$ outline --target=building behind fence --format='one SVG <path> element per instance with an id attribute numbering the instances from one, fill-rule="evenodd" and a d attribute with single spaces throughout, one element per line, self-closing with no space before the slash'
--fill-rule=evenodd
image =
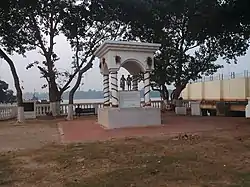
<path id="1" fill-rule="evenodd" d="M 195 81 L 190 81 L 190 83 L 203 82 L 205 82 L 217 80 L 226 80 L 238 78 L 245 78 L 250 76 L 250 72 L 247 70 L 244 71 L 240 73 L 230 72 L 232 73 L 226 74 L 217 74 L 209 76 L 205 76 L 200 79 L 199 79 Z"/>
<path id="2" fill-rule="evenodd" d="M 232 73 L 226 76 L 221 74 L 214 76 L 206 77 L 201 79 L 194 82 L 189 83 L 184 90 L 183 89 L 181 96 L 182 94 L 183 99 L 188 100 L 221 100 L 236 101 L 240 101 L 247 100 L 248 97 L 250 97 L 250 75 L 248 71 L 244 71 L 243 73 L 236 73 L 232 72 Z"/>

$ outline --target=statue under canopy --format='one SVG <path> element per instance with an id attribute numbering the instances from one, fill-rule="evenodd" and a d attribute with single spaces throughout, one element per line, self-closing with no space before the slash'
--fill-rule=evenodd
<path id="1" fill-rule="evenodd" d="M 123 74 L 120 80 L 120 87 L 124 92 L 125 88 L 125 82 L 126 80 Z"/>
<path id="2" fill-rule="evenodd" d="M 127 85 L 129 92 L 131 90 L 131 86 L 132 78 L 131 79 L 130 75 L 128 75 L 127 80 Z"/>

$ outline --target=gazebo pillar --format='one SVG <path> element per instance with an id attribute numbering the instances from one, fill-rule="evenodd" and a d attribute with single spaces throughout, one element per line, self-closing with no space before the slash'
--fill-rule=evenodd
<path id="1" fill-rule="evenodd" d="M 151 106 L 150 93 L 150 72 L 148 71 L 147 70 L 144 74 L 144 96 L 145 106 Z"/>
<path id="2" fill-rule="evenodd" d="M 137 91 L 138 89 L 138 77 L 135 75 L 133 75 L 132 80 L 132 90 Z"/>
<path id="3" fill-rule="evenodd" d="M 110 106 L 110 102 L 109 87 L 109 73 L 105 73 L 107 74 L 103 74 L 103 86 L 104 102 L 104 107 L 108 107 Z"/>
<path id="4" fill-rule="evenodd" d="M 110 72 L 111 76 L 111 97 L 112 107 L 118 107 L 118 85 L 117 70 L 113 70 Z"/>

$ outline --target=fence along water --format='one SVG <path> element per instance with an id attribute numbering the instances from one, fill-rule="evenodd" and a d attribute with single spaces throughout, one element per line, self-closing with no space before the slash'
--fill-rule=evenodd
<path id="1" fill-rule="evenodd" d="M 4 120 L 13 119 L 17 117 L 17 107 L 15 106 L 0 106 L 0 120 Z M 37 117 L 46 116 L 49 111 L 50 113 L 50 105 L 48 104 L 36 104 L 36 115 Z M 103 106 L 103 102 L 99 102 L 101 103 L 75 103 L 73 109 L 75 110 L 76 107 L 80 106 L 80 108 L 102 108 Z M 60 115 L 65 116 L 67 115 L 68 111 L 68 104 L 61 104 L 60 107 Z M 153 107 L 158 108 L 162 107 L 161 106 L 161 101 L 159 100 L 155 101 L 153 101 L 151 102 Z M 140 103 L 143 104 L 143 102 Z"/>

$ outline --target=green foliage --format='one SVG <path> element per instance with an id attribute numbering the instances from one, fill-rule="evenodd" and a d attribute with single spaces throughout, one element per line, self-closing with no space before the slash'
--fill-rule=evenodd
<path id="1" fill-rule="evenodd" d="M 228 62 L 237 62 L 236 58 L 245 54 L 249 46 L 250 28 L 250 16 L 248 9 L 250 2 L 246 0 L 230 0 L 226 1 L 210 0 L 170 0 L 115 0 L 111 1 L 103 0 L 80 1 L 72 0 L 10 0 L 0 8 L 0 45 L 9 53 L 17 52 L 24 55 L 27 50 L 39 48 L 45 59 L 40 62 L 36 61 L 28 65 L 27 69 L 36 66 L 40 71 L 42 76 L 48 82 L 43 87 L 48 87 L 50 92 L 50 99 L 59 100 L 63 92 L 68 89 L 71 82 L 79 72 L 83 73 L 92 67 L 93 53 L 104 40 L 117 39 L 128 40 L 132 39 L 147 42 L 161 43 L 161 47 L 155 58 L 155 68 L 151 76 L 153 82 L 152 86 L 161 89 L 167 85 L 173 84 L 179 89 L 178 94 L 190 80 L 195 80 L 204 75 L 214 74 L 221 66 L 214 63 L 220 56 Z M 59 70 L 55 63 L 60 61 L 60 57 L 56 54 L 54 49 L 55 43 L 54 38 L 61 34 L 65 35 L 75 53 L 71 70 Z"/>
<path id="2" fill-rule="evenodd" d="M 36 48 L 40 48 L 41 53 L 44 57 L 44 60 L 40 62 L 36 61 L 28 65 L 26 68 L 27 69 L 31 68 L 35 66 L 39 69 L 41 73 L 41 77 L 45 78 L 49 86 L 48 87 L 51 93 L 52 100 L 59 99 L 61 98 L 57 98 L 60 91 L 62 92 L 66 90 L 69 84 L 73 79 L 72 75 L 69 71 L 65 70 L 59 70 L 56 66 L 56 62 L 60 60 L 59 56 L 55 52 L 54 48 L 56 43 L 55 42 L 55 37 L 59 36 L 62 32 L 62 22 L 64 18 L 68 16 L 68 12 L 75 2 L 74 0 L 67 1 L 61 0 L 53 0 L 49 1 L 45 0 L 39 0 L 34 6 L 30 6 L 25 9 L 25 14 L 27 18 L 26 22 L 29 29 L 29 35 L 33 40 L 32 46 Z M 46 87 L 47 85 L 42 86 Z"/>
<path id="3" fill-rule="evenodd" d="M 8 89 L 9 87 L 9 86 L 5 81 L 1 80 L 0 81 L 0 103 L 12 103 L 16 101 L 16 96 L 14 96 L 14 92 L 13 91 Z"/>
<path id="4" fill-rule="evenodd" d="M 73 103 L 74 94 L 80 85 L 83 74 L 89 70 L 93 66 L 93 62 L 95 58 L 94 53 L 100 45 L 102 43 L 106 40 L 115 40 L 122 36 L 122 35 L 126 30 L 126 25 L 118 21 L 114 20 L 106 10 L 99 6 L 98 1 L 83 1 L 83 2 L 73 6 L 69 9 L 68 16 L 64 18 L 63 23 L 63 32 L 67 38 L 70 42 L 71 46 L 75 53 L 72 64 L 72 68 L 74 72 L 72 76 L 74 77 L 77 73 L 77 79 L 69 94 L 69 103 Z"/>
<path id="5" fill-rule="evenodd" d="M 137 7 L 132 7 L 136 10 L 129 11 L 126 6 L 118 17 L 129 24 L 131 29 L 129 35 L 130 39 L 137 39 L 146 42 L 150 42 L 161 43 L 161 47 L 155 58 L 155 69 L 152 73 L 151 77 L 155 86 L 159 88 L 163 85 L 167 85 L 171 84 L 175 85 L 178 90 L 177 97 L 189 81 L 198 79 L 203 75 L 210 75 L 214 73 L 223 66 L 214 63 L 220 57 L 224 58 L 227 62 L 237 62 L 236 57 L 244 55 L 249 46 L 248 41 L 250 35 L 248 25 L 240 23 L 240 18 L 229 19 L 235 15 L 231 9 L 240 2 L 234 1 L 230 3 L 220 2 L 216 0 L 190 0 L 186 1 L 178 0 L 169 1 L 159 0 L 157 1 L 145 0 Z M 126 13 L 130 15 L 130 21 L 125 18 Z M 142 11 L 142 15 L 137 13 Z"/>
<path id="6" fill-rule="evenodd" d="M 106 40 L 115 40 L 121 37 L 126 30 L 126 25 L 118 21 L 115 21 L 106 10 L 99 6 L 98 1 L 84 1 L 76 5 L 72 5 L 68 12 L 67 16 L 63 20 L 62 31 L 69 41 L 72 48 L 75 52 L 73 59 L 72 67 L 76 73 L 77 72 L 82 69 L 87 62 L 92 64 L 94 57 L 93 55 L 96 49 Z M 87 70 L 93 66 L 91 64 Z"/>
<path id="7" fill-rule="evenodd" d="M 123 25 L 119 22 L 114 20 L 106 10 L 99 6 L 98 1 L 75 1 L 73 0 L 69 1 L 57 0 L 51 1 L 43 0 L 39 0 L 36 6 L 32 6 L 27 9 L 27 15 L 29 18 L 28 23 L 31 30 L 30 35 L 34 39 L 35 43 L 33 45 L 40 48 L 45 59 L 41 62 L 36 61 L 28 65 L 27 68 L 36 67 L 40 70 L 42 77 L 46 79 L 48 83 L 47 85 L 43 85 L 43 88 L 48 87 L 50 93 L 50 100 L 59 100 L 63 92 L 68 89 L 70 84 L 79 72 L 78 80 L 81 78 L 83 73 L 92 68 L 92 63 L 94 59 L 93 53 L 104 40 L 116 39 L 124 30 Z M 70 70 L 59 70 L 56 66 L 56 62 L 60 62 L 60 57 L 55 53 L 54 48 L 55 43 L 54 38 L 60 34 L 66 36 L 74 52 L 72 67 Z M 80 84 L 79 80 L 76 84 Z"/>
<path id="8" fill-rule="evenodd" d="M 35 5 L 37 2 L 37 0 L 32 1 L 30 0 L 10 0 L 1 5 L 0 10 L 0 38 L 1 36 L 0 46 L 10 54 L 14 52 L 17 52 L 24 55 L 27 50 L 35 49 L 33 45 L 34 41 L 33 39 L 30 35 L 30 30 L 27 24 L 26 9 L 27 7 Z"/>

